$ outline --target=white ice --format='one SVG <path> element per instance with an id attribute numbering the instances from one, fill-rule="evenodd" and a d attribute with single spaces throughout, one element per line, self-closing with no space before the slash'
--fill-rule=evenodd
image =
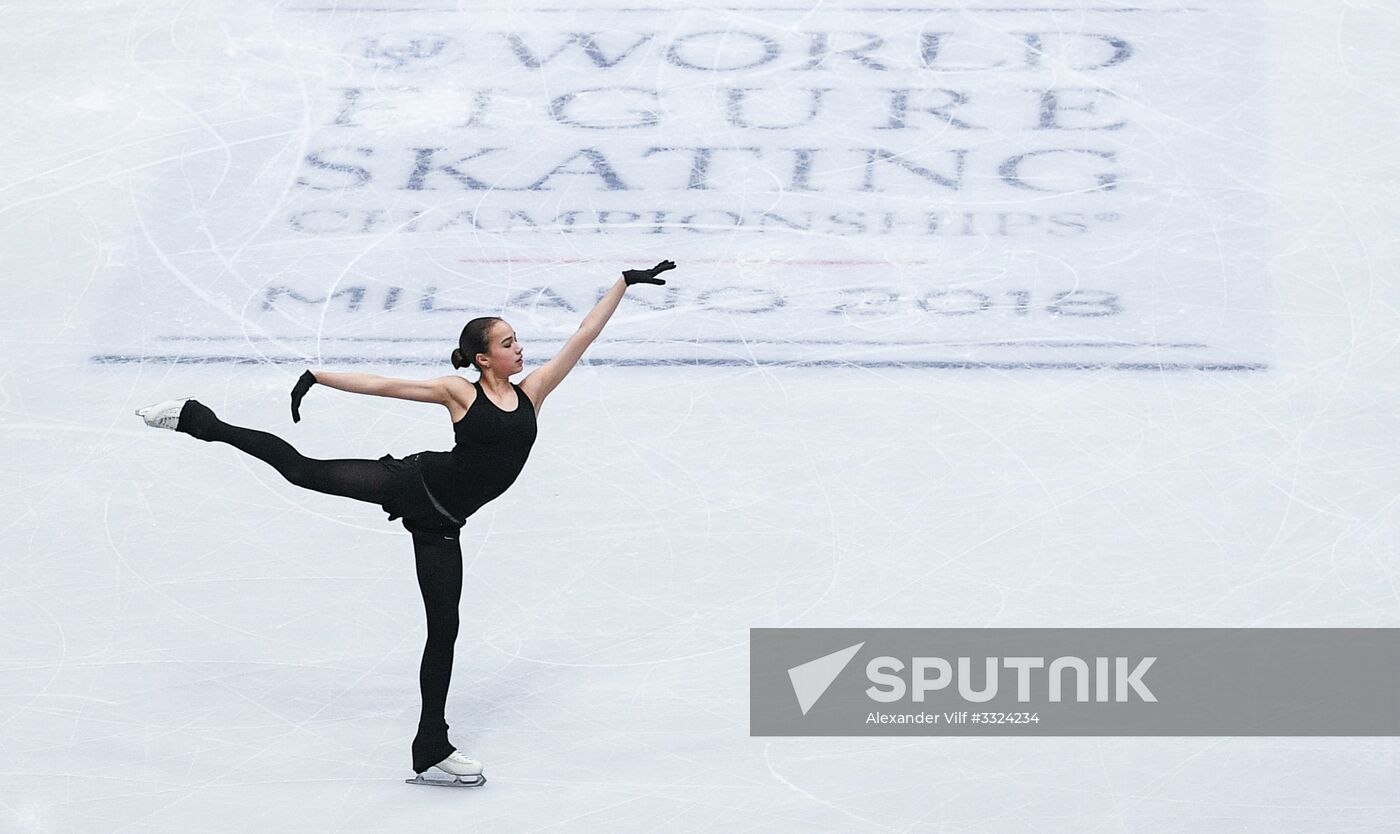
<path id="1" fill-rule="evenodd" d="M 1400 16 L 1390 2 L 907 3 L 549 4 L 387 0 L 208 3 L 153 1 L 11 3 L 1 9 L 3 364 L 0 406 L 6 508 L 0 590 L 0 831 L 26 832 L 543 830 L 1084 832 L 1392 831 L 1400 818 L 1400 743 L 1392 738 L 750 738 L 747 640 L 750 627 L 1398 627 L 1397 147 Z M 418 710 L 417 668 L 425 630 L 408 535 L 372 506 L 303 491 L 232 448 L 145 428 L 132 410 L 167 397 L 197 396 L 231 422 L 277 432 L 312 457 L 377 457 L 451 445 L 445 411 L 315 388 L 293 426 L 285 396 L 304 366 L 437 377 L 466 317 L 500 313 L 521 333 L 529 369 L 554 351 L 621 268 L 677 261 L 667 288 L 634 288 L 594 348 L 542 410 L 540 437 L 520 481 L 465 526 L 463 618 L 447 715 L 455 745 L 485 763 L 490 785 L 473 792 L 404 786 Z"/>

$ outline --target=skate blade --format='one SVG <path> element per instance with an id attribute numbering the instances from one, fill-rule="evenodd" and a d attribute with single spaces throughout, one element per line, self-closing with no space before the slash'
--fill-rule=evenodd
<path id="1" fill-rule="evenodd" d="M 153 410 L 170 402 L 181 401 L 186 401 L 194 397 L 182 397 L 171 400 L 164 401 L 139 408 L 134 412 L 136 416 L 144 417 Z"/>
<path id="2" fill-rule="evenodd" d="M 487 783 L 484 775 L 473 777 L 453 777 L 429 778 L 419 775 L 414 778 L 405 780 L 406 784 L 426 785 L 448 787 L 479 787 Z"/>

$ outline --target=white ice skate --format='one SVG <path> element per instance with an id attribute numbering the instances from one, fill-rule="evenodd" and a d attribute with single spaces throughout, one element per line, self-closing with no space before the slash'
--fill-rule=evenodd
<path id="1" fill-rule="evenodd" d="M 482 772 L 482 766 L 480 762 L 467 758 L 455 750 L 451 755 L 425 772 L 405 781 L 409 784 L 416 784 L 455 787 L 477 787 L 485 784 L 486 780 Z M 434 769 L 451 777 L 445 779 L 434 773 Z"/>
<path id="2" fill-rule="evenodd" d="M 179 423 L 179 417 L 185 403 L 191 398 L 186 397 L 163 402 L 138 409 L 135 413 L 142 418 L 148 426 L 166 429 L 175 430 Z"/>

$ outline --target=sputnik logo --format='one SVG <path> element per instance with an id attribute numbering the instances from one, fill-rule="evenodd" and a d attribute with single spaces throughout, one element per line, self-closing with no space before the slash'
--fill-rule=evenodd
<path id="1" fill-rule="evenodd" d="M 811 707 L 816 703 L 864 644 L 863 642 L 788 669 L 788 674 L 803 715 L 807 714 Z"/>

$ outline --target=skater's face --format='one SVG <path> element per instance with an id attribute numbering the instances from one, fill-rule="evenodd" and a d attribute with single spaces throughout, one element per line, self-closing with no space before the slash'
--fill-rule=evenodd
<path id="1" fill-rule="evenodd" d="M 508 375 L 515 373 L 523 369 L 523 350 L 512 327 L 504 321 L 497 321 L 492 328 L 487 353 L 478 354 L 480 367 L 495 369 Z"/>

